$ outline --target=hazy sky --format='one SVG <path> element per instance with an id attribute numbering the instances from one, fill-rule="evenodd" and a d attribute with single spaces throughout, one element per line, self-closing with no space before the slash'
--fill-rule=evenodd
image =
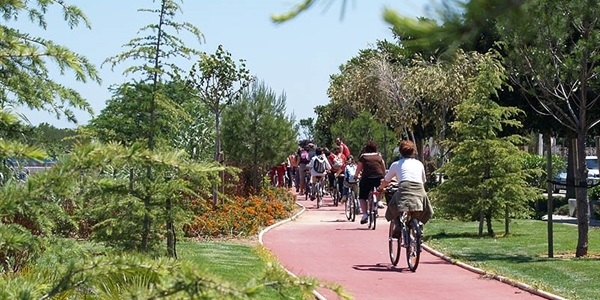
<path id="1" fill-rule="evenodd" d="M 298 119 L 315 116 L 313 107 L 329 103 L 326 92 L 329 85 L 329 76 L 338 72 L 338 67 L 357 54 L 359 50 L 372 47 L 377 40 L 392 39 L 389 27 L 381 20 L 382 8 L 388 6 L 407 16 L 431 16 L 428 6 L 433 2 L 429 0 L 401 0 L 391 1 L 377 0 L 349 1 L 343 19 L 340 19 L 342 0 L 322 0 L 309 11 L 286 23 L 277 25 L 270 21 L 270 14 L 286 12 L 302 0 L 185 0 L 181 5 L 183 12 L 176 16 L 176 22 L 189 22 L 201 29 L 206 43 L 200 44 L 184 35 L 187 46 L 212 54 L 221 43 L 235 60 L 245 59 L 250 72 L 278 93 L 285 93 L 287 97 L 287 111 Z M 137 35 L 138 29 L 155 21 L 155 15 L 136 11 L 141 8 L 157 8 L 160 1 L 106 0 L 69 0 L 81 8 L 91 21 L 92 30 L 80 27 L 70 31 L 57 10 L 51 11 L 48 17 L 49 28 L 45 31 L 31 25 L 19 26 L 23 30 L 38 36 L 49 38 L 86 57 L 99 68 L 102 84 L 75 82 L 70 73 L 56 80 L 79 91 L 93 107 L 96 114 L 100 113 L 110 95 L 107 87 L 131 80 L 122 75 L 123 65 L 113 71 L 106 65 L 100 68 L 101 63 L 107 58 L 123 51 L 121 46 Z M 76 126 L 46 113 L 21 110 L 35 126 L 43 121 L 60 128 Z M 76 112 L 80 124 L 86 124 L 92 116 L 82 112 Z M 180 65 L 187 71 L 195 60 Z"/>

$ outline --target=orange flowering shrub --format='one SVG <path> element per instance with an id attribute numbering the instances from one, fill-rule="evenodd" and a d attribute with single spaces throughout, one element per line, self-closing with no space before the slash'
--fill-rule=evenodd
<path id="1" fill-rule="evenodd" d="M 295 196 L 286 189 L 278 188 L 267 188 L 259 195 L 251 195 L 247 197 L 233 196 L 219 204 L 213 209 L 212 202 L 208 199 L 202 199 L 193 203 L 198 206 L 192 209 L 196 214 L 192 223 L 184 228 L 186 236 L 197 237 L 244 236 L 257 234 L 261 229 L 274 223 L 278 220 L 287 218 L 291 215 L 295 208 Z"/>

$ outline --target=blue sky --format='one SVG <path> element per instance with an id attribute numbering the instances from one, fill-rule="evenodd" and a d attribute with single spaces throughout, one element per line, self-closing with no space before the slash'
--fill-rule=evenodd
<path id="1" fill-rule="evenodd" d="M 176 22 L 191 22 L 201 30 L 205 38 L 205 43 L 199 44 L 194 40 L 185 38 L 187 45 L 212 54 L 221 43 L 235 60 L 244 59 L 250 72 L 278 93 L 286 93 L 288 114 L 293 114 L 297 120 L 315 116 L 313 107 L 329 103 L 326 92 L 329 85 L 329 76 L 338 72 L 338 67 L 357 54 L 359 50 L 372 47 L 377 40 L 392 39 L 389 28 L 381 19 L 382 10 L 386 5 L 407 16 L 431 16 L 431 0 L 387 0 L 349 1 L 343 19 L 340 19 L 342 0 L 322 0 L 311 9 L 298 17 L 284 24 L 274 24 L 270 19 L 270 14 L 286 12 L 302 0 L 185 0 L 181 5 L 183 12 L 176 16 Z M 46 31 L 30 26 L 22 29 L 35 35 L 49 38 L 86 57 L 99 68 L 102 84 L 77 82 L 68 74 L 56 80 L 79 91 L 91 104 L 96 114 L 100 113 L 110 95 L 107 87 L 131 80 L 121 74 L 125 64 L 113 70 L 107 65 L 100 68 L 101 63 L 107 58 L 123 51 L 121 46 L 137 35 L 140 28 L 154 21 L 154 15 L 136 11 L 141 8 L 155 8 L 159 5 L 150 0 L 137 1 L 97 0 L 69 1 L 81 8 L 91 21 L 92 30 L 81 27 L 70 31 L 56 10 L 51 11 L 48 20 L 49 25 Z M 76 126 L 46 113 L 21 110 L 34 125 L 45 122 L 60 128 Z M 86 124 L 92 116 L 83 112 L 76 112 L 80 124 Z M 187 71 L 195 60 L 180 65 Z"/>

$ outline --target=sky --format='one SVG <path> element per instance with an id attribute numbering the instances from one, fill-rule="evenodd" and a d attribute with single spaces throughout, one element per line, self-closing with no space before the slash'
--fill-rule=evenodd
<path id="1" fill-rule="evenodd" d="M 330 75 L 339 73 L 339 66 L 358 54 L 360 50 L 374 47 L 377 40 L 394 40 L 389 27 L 382 19 L 383 7 L 389 7 L 406 16 L 433 16 L 431 10 L 432 0 L 349 0 L 342 18 L 342 0 L 320 0 L 311 9 L 292 20 L 282 24 L 274 24 L 269 17 L 273 14 L 284 13 L 303 0 L 185 0 L 179 3 L 182 10 L 174 19 L 178 22 L 188 22 L 198 27 L 206 40 L 201 44 L 189 36 L 181 35 L 187 46 L 212 54 L 220 44 L 231 53 L 233 60 L 245 59 L 249 72 L 279 94 L 285 93 L 287 114 L 292 115 L 298 120 L 311 117 L 316 118 L 314 107 L 328 103 L 327 91 Z M 70 30 L 62 18 L 58 9 L 51 10 L 47 15 L 48 28 L 44 31 L 33 25 L 28 24 L 18 25 L 21 30 L 46 38 L 88 58 L 99 69 L 102 84 L 76 82 L 69 72 L 55 80 L 78 91 L 92 106 L 96 115 L 101 112 L 111 95 L 108 87 L 130 81 L 133 77 L 126 77 L 121 73 L 127 64 L 118 65 L 113 71 L 109 65 L 100 66 L 104 60 L 125 50 L 121 46 L 138 35 L 139 29 L 155 21 L 155 15 L 137 11 L 141 8 L 158 8 L 160 1 L 144 0 L 69 0 L 65 2 L 78 6 L 90 20 L 92 29 L 88 29 L 83 26 Z M 72 128 L 78 126 L 44 112 L 38 112 L 19 109 L 33 125 L 48 123 L 59 128 Z M 86 124 L 93 116 L 81 111 L 75 111 L 79 124 Z M 179 62 L 180 66 L 187 71 L 196 60 Z"/>

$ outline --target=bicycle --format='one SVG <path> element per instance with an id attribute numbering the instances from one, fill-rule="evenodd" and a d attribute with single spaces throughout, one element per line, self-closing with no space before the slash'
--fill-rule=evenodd
<path id="1" fill-rule="evenodd" d="M 323 192 L 322 183 L 325 177 L 321 176 L 315 176 L 316 182 L 313 183 L 312 188 L 312 194 L 317 200 L 317 208 L 320 208 L 322 205 Z"/>
<path id="2" fill-rule="evenodd" d="M 415 272 L 419 264 L 420 258 L 422 238 L 422 230 L 418 220 L 412 217 L 410 212 L 403 212 L 397 217 L 390 221 L 388 240 L 389 257 L 392 265 L 396 266 L 399 262 L 401 249 L 403 246 L 406 250 L 406 254 L 407 264 L 410 271 Z M 397 187 L 390 186 L 388 192 L 390 192 L 390 190 L 397 189 Z"/>
<path id="3" fill-rule="evenodd" d="M 346 218 L 350 221 L 354 222 L 355 221 L 357 206 L 358 208 L 357 203 L 358 200 L 356 191 L 357 187 L 357 183 L 348 183 L 349 187 L 348 186 L 348 191 L 347 198 L 345 204 L 345 212 Z"/>
<path id="4" fill-rule="evenodd" d="M 408 268 L 413 272 L 415 272 L 418 266 L 420 259 L 422 236 L 422 231 L 418 219 L 412 218 L 408 212 L 403 212 L 400 216 L 392 220 L 390 224 L 388 243 L 390 258 L 392 264 L 396 266 L 400 257 L 400 251 L 403 246 L 406 250 L 406 255 Z"/>
<path id="5" fill-rule="evenodd" d="M 337 177 L 334 177 L 333 185 L 332 190 L 332 197 L 334 206 L 337 207 L 341 198 L 341 194 L 339 190 L 338 181 Z"/>
<path id="6" fill-rule="evenodd" d="M 305 169 L 304 172 L 304 188 L 305 200 L 309 200 L 310 194 L 311 185 L 310 180 L 310 171 L 307 169 Z"/>
<path id="7" fill-rule="evenodd" d="M 376 223 L 378 215 L 378 204 L 377 206 L 378 198 L 380 193 L 381 192 L 377 191 L 377 187 L 373 187 L 373 190 L 369 192 L 369 194 L 367 200 L 368 222 L 368 228 L 375 230 L 376 228 Z"/>

